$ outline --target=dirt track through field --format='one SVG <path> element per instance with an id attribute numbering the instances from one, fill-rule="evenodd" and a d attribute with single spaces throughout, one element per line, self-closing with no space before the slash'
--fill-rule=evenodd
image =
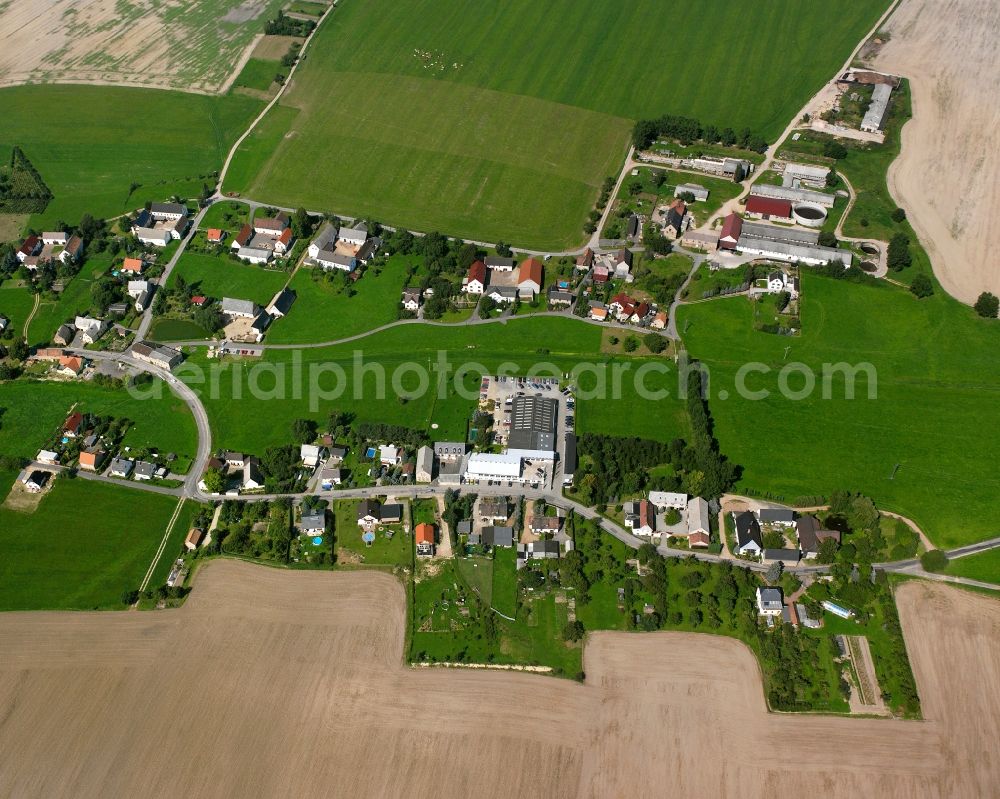
<path id="1" fill-rule="evenodd" d="M 887 25 L 892 36 L 875 61 L 876 68 L 909 77 L 912 86 L 913 119 L 904 126 L 901 154 L 889 171 L 889 187 L 895 199 L 904 206 L 933 263 L 935 274 L 949 294 L 970 303 L 985 289 L 1000 295 L 1000 274 L 995 243 L 1000 231 L 1000 110 L 1000 4 L 993 0 L 904 0 Z"/>
<path id="2" fill-rule="evenodd" d="M 716 636 L 683 634 L 599 634 L 587 645 L 585 684 L 521 673 L 406 668 L 402 663 L 405 611 L 404 591 L 391 576 L 373 573 L 285 572 L 228 561 L 207 566 L 190 601 L 179 611 L 122 614 L 66 613 L 5 614 L 0 622 L 0 796 L 408 796 L 461 797 L 683 796 L 694 797 L 855 796 L 985 796 L 998 779 L 999 698 L 989 687 L 1000 683 L 1000 603 L 943 586 L 910 584 L 901 590 L 901 609 L 929 722 L 775 715 L 765 712 L 756 660 L 742 644 Z"/>

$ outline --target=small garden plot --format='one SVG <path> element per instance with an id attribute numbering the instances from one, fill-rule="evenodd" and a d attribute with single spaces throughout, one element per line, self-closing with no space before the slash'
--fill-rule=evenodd
<path id="1" fill-rule="evenodd" d="M 405 533 L 401 524 L 377 524 L 370 530 L 371 536 L 370 542 L 363 539 L 364 530 L 357 524 L 357 501 L 340 501 L 335 504 L 335 526 L 338 550 L 338 561 L 350 563 L 358 563 L 367 565 L 408 566 L 412 565 L 413 559 L 411 536 Z M 344 551 L 344 557 L 339 556 L 340 551 Z"/>
<path id="2" fill-rule="evenodd" d="M 249 221 L 249 207 L 240 202 L 230 200 L 215 203 L 207 209 L 198 230 L 207 230 L 213 228 L 224 230 L 231 236 L 238 232 L 242 225 Z M 226 246 L 231 246 L 231 241 L 225 241 Z"/>
<path id="3" fill-rule="evenodd" d="M 478 624 L 473 617 L 473 610 L 469 605 L 468 588 L 457 572 L 453 562 L 436 562 L 422 567 L 414 578 L 414 623 L 416 632 L 459 632 L 474 624 Z"/>
<path id="4" fill-rule="evenodd" d="M 747 265 L 742 265 L 734 269 L 719 269 L 713 270 L 704 264 L 694 275 L 691 282 L 685 290 L 684 299 L 691 302 L 723 295 L 738 293 L 748 290 L 753 284 L 753 270 Z"/>
<path id="5" fill-rule="evenodd" d="M 762 332 L 773 333 L 781 335 L 798 335 L 801 331 L 801 324 L 798 314 L 798 301 L 791 298 L 788 292 L 783 291 L 777 293 L 760 295 L 753 299 L 754 311 L 754 328 Z"/>

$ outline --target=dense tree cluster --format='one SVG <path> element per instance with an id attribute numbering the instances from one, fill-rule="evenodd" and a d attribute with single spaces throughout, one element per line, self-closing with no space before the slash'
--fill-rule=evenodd
<path id="1" fill-rule="evenodd" d="M 685 145 L 700 142 L 733 147 L 738 146 L 744 149 L 764 153 L 767 149 L 767 141 L 762 137 L 753 133 L 749 128 L 745 128 L 738 134 L 731 128 L 720 129 L 713 125 L 704 125 L 696 119 L 673 115 L 664 115 L 655 119 L 641 119 L 636 122 L 633 131 L 632 141 L 637 150 L 646 150 L 659 138 L 674 139 Z"/>
<path id="2" fill-rule="evenodd" d="M 983 318 L 997 318 L 1000 307 L 1000 298 L 989 292 L 982 292 L 978 298 L 974 306 L 976 313 Z"/>

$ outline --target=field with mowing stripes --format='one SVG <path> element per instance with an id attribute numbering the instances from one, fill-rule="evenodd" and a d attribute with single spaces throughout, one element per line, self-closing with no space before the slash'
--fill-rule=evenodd
<path id="1" fill-rule="evenodd" d="M 55 196 L 43 215 L 34 215 L 28 223 L 40 229 L 62 219 L 74 225 L 85 212 L 97 217 L 113 217 L 142 205 L 145 200 L 165 200 L 175 193 L 185 196 L 200 193 L 203 182 L 214 183 L 211 173 L 219 169 L 231 144 L 263 106 L 259 101 L 242 96 L 208 97 L 164 91 L 123 88 L 52 85 L 37 85 L 0 89 L 0 141 L 20 145 Z M 131 183 L 142 184 L 130 195 Z"/>
<path id="2" fill-rule="evenodd" d="M 667 113 L 686 114 L 723 127 L 747 127 L 772 138 L 841 63 L 886 7 L 886 0 L 836 0 L 820 5 L 799 0 L 780 0 L 741 8 L 737 24 L 729 0 L 708 0 L 673 16 L 652 0 L 600 1 L 582 5 L 563 0 L 542 4 L 524 0 L 473 2 L 466 0 L 346 0 L 321 27 L 290 91 L 282 98 L 282 119 L 266 122 L 243 146 L 225 188 L 280 203 L 375 217 L 419 229 L 438 229 L 483 240 L 508 239 L 526 245 L 555 248 L 582 242 L 581 224 L 602 180 L 620 166 L 633 119 Z"/>

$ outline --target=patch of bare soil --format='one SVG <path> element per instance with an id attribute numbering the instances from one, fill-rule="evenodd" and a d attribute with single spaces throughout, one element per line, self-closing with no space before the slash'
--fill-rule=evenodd
<path id="1" fill-rule="evenodd" d="M 297 42 L 302 43 L 304 39 L 292 36 L 266 35 L 262 35 L 258 40 L 252 52 L 252 57 L 267 60 L 279 60 L 288 53 L 289 49 L 293 43 Z"/>
<path id="2" fill-rule="evenodd" d="M 875 68 L 910 78 L 913 98 L 913 119 L 903 127 L 901 154 L 889 170 L 889 188 L 894 197 L 905 209 L 932 261 L 935 274 L 948 293 L 963 301 L 972 303 L 983 290 L 1000 294 L 1000 270 L 997 266 L 995 242 L 1000 232 L 1000 110 L 1000 4 L 994 0 L 904 0 L 888 22 L 890 38 L 874 61 Z"/>
<path id="3" fill-rule="evenodd" d="M 51 485 L 52 477 L 43 491 L 37 492 L 31 492 L 27 490 L 20 480 L 16 480 L 12 486 L 9 493 L 3 503 L 4 508 L 24 513 L 34 513 L 38 507 L 49 486 Z"/>
<path id="4" fill-rule="evenodd" d="M 905 585 L 900 592 L 900 608 L 928 721 L 922 722 L 768 714 L 756 662 L 750 651 L 733 639 L 697 634 L 596 634 L 586 648 L 586 684 L 516 672 L 405 668 L 403 661 L 406 615 L 404 591 L 392 576 L 369 572 L 286 572 L 233 561 L 214 561 L 202 569 L 195 592 L 182 609 L 151 613 L 12 613 L 0 618 L 0 794 L 23 797 L 202 796 L 610 797 L 615 796 L 768 797 L 955 797 L 991 795 L 1000 777 L 998 696 L 993 687 L 1000 683 L 1000 602 L 941 585 Z"/>

